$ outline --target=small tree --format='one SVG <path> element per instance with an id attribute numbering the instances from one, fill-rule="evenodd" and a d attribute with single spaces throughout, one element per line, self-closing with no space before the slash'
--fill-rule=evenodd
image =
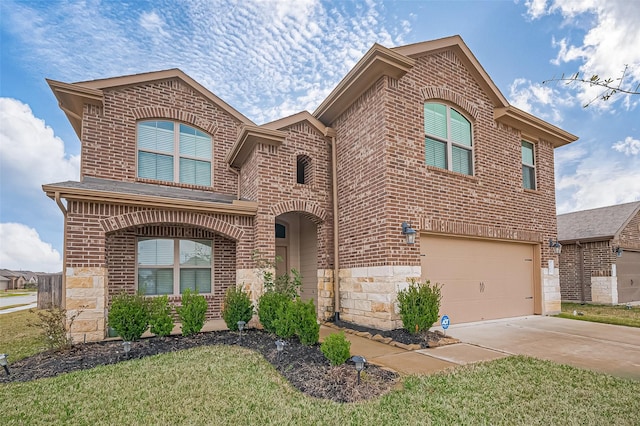
<path id="1" fill-rule="evenodd" d="M 429 330 L 438 319 L 441 300 L 441 285 L 437 284 L 431 285 L 428 280 L 424 283 L 420 283 L 412 279 L 408 288 L 398 292 L 397 299 L 399 304 L 400 316 L 403 323 L 403 328 L 412 334 Z"/>
<path id="2" fill-rule="evenodd" d="M 238 331 L 238 321 L 243 321 L 247 323 L 250 321 L 253 315 L 253 305 L 249 297 L 249 295 L 240 288 L 234 287 L 230 287 L 225 294 L 224 305 L 222 311 L 222 316 L 228 328 L 233 331 Z"/>
<path id="3" fill-rule="evenodd" d="M 37 322 L 28 324 L 28 326 L 41 329 L 41 336 L 42 340 L 50 350 L 58 351 L 71 347 L 73 342 L 69 333 L 72 325 L 75 319 L 82 311 L 81 309 L 67 319 L 67 310 L 59 308 L 52 308 L 34 311 L 32 308 L 29 312 L 35 312 L 38 318 Z"/>

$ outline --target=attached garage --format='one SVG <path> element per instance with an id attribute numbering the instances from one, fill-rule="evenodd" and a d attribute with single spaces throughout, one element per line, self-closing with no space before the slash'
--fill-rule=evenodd
<path id="1" fill-rule="evenodd" d="M 528 315 L 536 313 L 536 301 L 539 297 L 539 290 L 535 285 L 536 256 L 534 251 L 540 246 L 529 244 L 479 239 L 470 239 L 427 234 L 423 234 L 420 239 L 421 245 L 421 265 L 422 279 L 442 284 L 442 301 L 440 315 L 447 314 L 453 323 L 460 323 Z"/>
<path id="2" fill-rule="evenodd" d="M 624 251 L 621 257 L 616 258 L 618 292 L 618 303 L 624 303 L 631 302 L 640 300 L 640 251 Z"/>

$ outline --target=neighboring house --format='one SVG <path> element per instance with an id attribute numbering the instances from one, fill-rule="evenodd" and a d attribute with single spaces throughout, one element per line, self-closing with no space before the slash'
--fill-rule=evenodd
<path id="1" fill-rule="evenodd" d="M 11 290 L 16 289 L 24 289 L 27 281 L 24 275 L 18 271 L 13 271 L 5 269 L 0 269 L 0 275 L 7 279 L 7 289 Z"/>
<path id="2" fill-rule="evenodd" d="M 10 279 L 4 276 L 0 275 L 0 291 L 3 290 L 7 290 L 9 289 Z"/>
<path id="3" fill-rule="evenodd" d="M 562 300 L 567 301 L 590 302 L 613 304 L 640 301 L 640 202 L 633 202 L 624 204 L 558 215 L 558 239 L 562 246 L 560 258 L 560 280 Z"/>
<path id="4" fill-rule="evenodd" d="M 105 334 L 105 317 L 112 295 L 139 290 L 149 295 L 168 294 L 172 302 L 180 304 L 180 294 L 187 288 L 198 290 L 209 302 L 208 318 L 219 318 L 224 292 L 230 287 L 241 283 L 255 301 L 263 291 L 253 254 L 257 249 L 265 259 L 283 258 L 276 271 L 298 268 L 303 277 L 302 298 L 315 300 L 320 320 L 340 315 L 340 319 L 389 330 L 400 326 L 395 294 L 413 278 L 443 283 L 443 310 L 454 323 L 560 311 L 560 289 L 555 254 L 547 241 L 556 238 L 553 150 L 578 138 L 509 104 L 459 36 L 389 49 L 375 43 L 312 115 L 305 111 L 259 126 L 178 69 L 68 84 L 47 80 L 81 141 L 81 181 L 43 185 L 44 192 L 58 203 L 65 216 L 65 304 L 70 315 L 83 308 L 72 329 L 75 338 L 102 339 Z M 409 244 L 401 223 L 416 231 L 414 244 Z"/>

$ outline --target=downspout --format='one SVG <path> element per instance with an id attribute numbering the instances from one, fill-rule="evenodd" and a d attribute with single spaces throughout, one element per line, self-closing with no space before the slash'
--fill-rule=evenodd
<path id="1" fill-rule="evenodd" d="M 581 295 L 581 304 L 585 304 L 585 295 L 584 272 L 584 248 L 580 242 L 576 240 L 576 244 L 578 248 L 579 264 L 579 276 Z"/>
<path id="2" fill-rule="evenodd" d="M 63 214 L 63 224 L 64 228 L 63 233 L 63 260 L 62 277 L 61 306 L 64 310 L 66 307 L 66 280 L 67 258 L 67 222 L 68 210 L 64 205 L 61 200 L 60 192 L 56 191 L 54 194 L 54 199 Z"/>
<path id="3" fill-rule="evenodd" d="M 237 170 L 232 167 L 229 165 L 227 165 L 227 169 L 237 175 L 237 199 L 240 200 L 241 192 L 241 174 L 240 170 Z"/>
<path id="4" fill-rule="evenodd" d="M 331 146 L 332 166 L 331 170 L 332 174 L 332 187 L 333 209 L 333 229 L 334 251 L 334 321 L 338 321 L 340 318 L 340 280 L 339 273 L 340 269 L 339 256 L 339 229 L 338 206 L 337 170 L 337 158 L 336 135 L 335 129 L 327 128 L 324 135 L 331 137 Z"/>

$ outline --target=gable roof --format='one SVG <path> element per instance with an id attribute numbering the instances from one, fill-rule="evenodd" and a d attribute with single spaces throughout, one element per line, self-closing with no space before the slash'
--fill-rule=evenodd
<path id="1" fill-rule="evenodd" d="M 312 115 L 307 111 L 301 111 L 301 112 L 261 125 L 260 127 L 273 130 L 281 130 L 294 124 L 306 121 L 313 127 L 318 130 L 322 135 L 327 135 L 329 128 Z"/>
<path id="2" fill-rule="evenodd" d="M 622 231 L 633 217 L 640 212 L 640 201 L 622 204 L 564 214 L 557 216 L 558 240 L 562 243 L 568 243 L 576 241 L 592 241 L 614 239 Z"/>
<path id="3" fill-rule="evenodd" d="M 166 70 L 136 74 L 124 76 L 71 83 L 67 83 L 46 79 L 47 82 L 58 100 L 60 108 L 65 112 L 77 135 L 81 140 L 83 107 L 85 103 L 102 106 L 104 98 L 102 90 L 118 87 L 136 85 L 175 78 L 179 79 L 243 124 L 254 125 L 252 121 L 179 69 L 175 68 Z"/>

